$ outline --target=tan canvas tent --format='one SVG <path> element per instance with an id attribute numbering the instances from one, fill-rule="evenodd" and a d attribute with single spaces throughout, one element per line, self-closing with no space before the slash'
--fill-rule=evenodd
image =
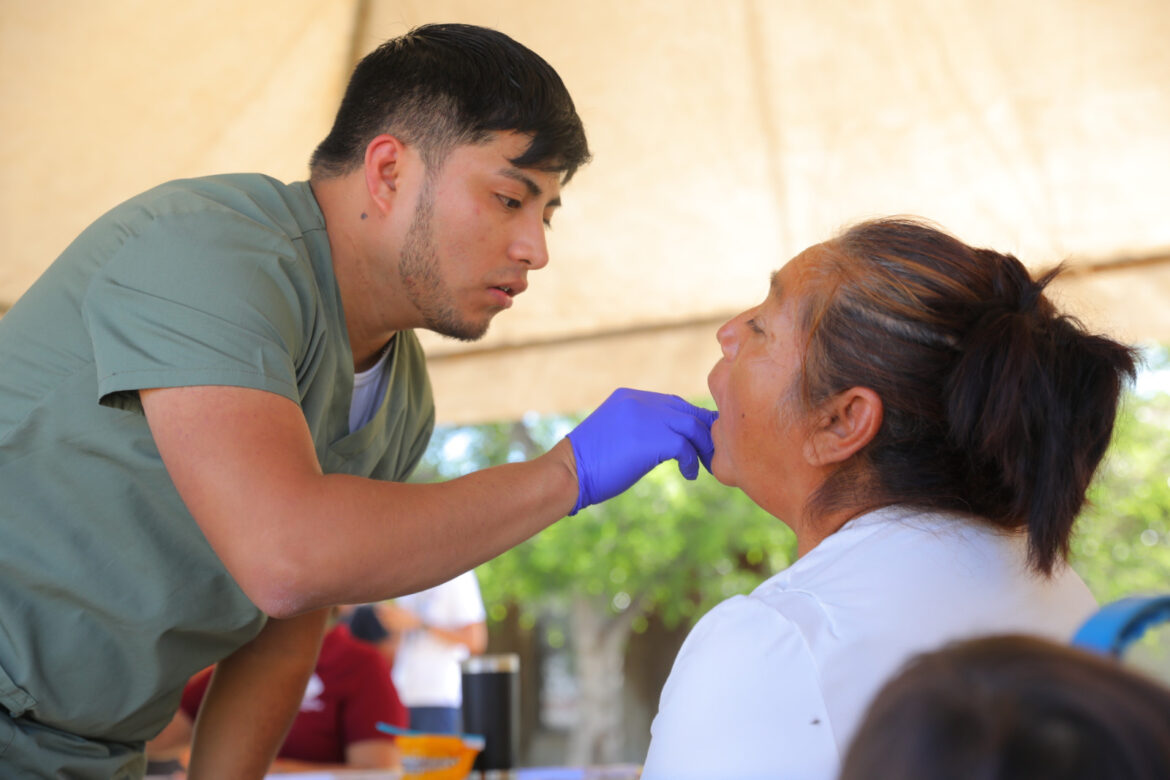
<path id="1" fill-rule="evenodd" d="M 351 66 L 376 43 L 427 21 L 463 21 L 494 26 L 536 49 L 562 73 L 585 120 L 596 160 L 570 184 L 550 238 L 553 261 L 482 342 L 469 345 L 427 338 L 441 421 L 471 421 L 591 407 L 619 384 L 697 395 L 717 354 L 713 331 L 726 317 L 763 298 L 769 272 L 795 253 L 859 217 L 909 212 L 934 219 L 967 240 L 1014 252 L 1038 269 L 1066 259 L 1071 268 L 1056 292 L 1091 324 L 1130 339 L 1170 339 L 1170 4 L 1163 0 L 742 0 L 716 4 L 694 0 L 426 0 L 272 0 L 159 3 L 146 0 L 0 0 L 0 312 L 8 308 L 84 225 L 120 200 L 167 178 L 254 169 L 288 180 L 305 178 L 307 155 L 326 131 Z"/>

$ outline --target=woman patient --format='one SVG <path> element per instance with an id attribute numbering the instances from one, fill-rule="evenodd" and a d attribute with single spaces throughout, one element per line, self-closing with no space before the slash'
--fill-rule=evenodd
<path id="1" fill-rule="evenodd" d="M 661 697 L 642 778 L 832 778 L 869 701 L 882 683 L 912 655 L 960 638 L 989 633 L 1032 633 L 1064 641 L 1096 608 L 1094 598 L 1066 562 L 1070 533 L 1088 484 L 1109 442 L 1122 386 L 1134 375 L 1134 351 L 1061 315 L 1043 293 L 1052 273 L 1035 282 L 1016 258 L 971 247 L 920 221 L 887 218 L 857 225 L 833 240 L 809 248 L 775 273 L 765 302 L 728 322 L 717 332 L 724 356 L 708 376 L 720 415 L 711 432 L 716 446 L 711 472 L 723 483 L 738 487 L 796 533 L 799 559 L 748 595 L 727 599 L 700 620 L 682 646 Z"/>

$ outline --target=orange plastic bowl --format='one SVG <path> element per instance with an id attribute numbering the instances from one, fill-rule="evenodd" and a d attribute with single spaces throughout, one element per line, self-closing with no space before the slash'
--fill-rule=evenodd
<path id="1" fill-rule="evenodd" d="M 421 780 L 462 780 L 469 776 L 475 759 L 484 746 L 483 738 L 471 736 L 409 733 L 397 735 L 397 743 L 403 759 L 404 777 Z"/>

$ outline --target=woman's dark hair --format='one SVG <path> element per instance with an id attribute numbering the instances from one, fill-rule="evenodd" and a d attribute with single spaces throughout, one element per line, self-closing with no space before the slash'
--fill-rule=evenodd
<path id="1" fill-rule="evenodd" d="M 1170 777 L 1170 689 L 1107 658 L 1034 637 L 1002 636 L 968 640 L 916 658 L 885 685 L 870 705 L 844 759 L 840 780 L 887 777 L 909 780 L 1159 780 Z"/>
<path id="2" fill-rule="evenodd" d="M 1030 563 L 1044 574 L 1067 555 L 1071 530 L 1093 475 L 1110 441 L 1122 388 L 1135 373 L 1135 350 L 1104 336 L 1091 334 L 1076 319 L 1058 312 L 1043 292 L 1059 268 L 1034 281 L 1016 257 L 970 246 L 919 219 L 889 218 L 860 223 L 820 247 L 823 261 L 802 315 L 808 342 L 803 380 L 806 403 L 813 405 L 854 385 L 874 390 L 883 402 L 883 423 L 873 441 L 849 464 L 831 477 L 813 499 L 813 507 L 829 508 L 854 500 L 859 488 L 882 501 L 971 513 L 1005 529 L 1027 528 Z"/>
<path id="3" fill-rule="evenodd" d="M 424 25 L 386 42 L 362 59 L 354 70 L 330 132 L 313 153 L 310 164 L 314 178 L 326 178 L 350 172 L 362 164 L 367 144 L 380 133 L 391 133 L 418 147 L 429 170 L 436 170 L 456 145 L 485 142 L 492 131 L 515 131 L 532 136 L 531 143 L 520 157 L 510 160 L 514 165 L 564 173 L 566 183 L 590 157 L 583 126 L 568 92 L 554 69 L 535 53 L 497 30 L 462 24 Z"/>

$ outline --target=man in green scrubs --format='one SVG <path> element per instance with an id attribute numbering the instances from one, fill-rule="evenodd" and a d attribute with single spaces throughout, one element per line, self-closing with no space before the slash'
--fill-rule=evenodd
<path id="1" fill-rule="evenodd" d="M 419 28 L 373 51 L 355 69 L 332 131 L 312 156 L 310 181 L 287 185 L 255 173 L 171 182 L 122 203 L 85 230 L 0 322 L 0 777 L 139 778 L 145 765 L 141 746 L 170 720 L 188 676 L 219 663 L 197 724 L 189 777 L 262 777 L 293 716 L 313 666 L 329 605 L 372 601 L 426 589 L 498 554 L 567 514 L 621 492 L 656 464 L 673 457 L 690 477 L 710 458 L 710 413 L 669 396 L 620 390 L 546 455 L 435 485 L 402 484 L 425 449 L 435 418 L 424 358 L 412 329 L 426 328 L 460 339 L 478 339 L 548 259 L 543 230 L 560 202 L 560 188 L 589 157 L 582 125 L 558 76 L 541 58 L 501 33 L 459 24 Z"/>

